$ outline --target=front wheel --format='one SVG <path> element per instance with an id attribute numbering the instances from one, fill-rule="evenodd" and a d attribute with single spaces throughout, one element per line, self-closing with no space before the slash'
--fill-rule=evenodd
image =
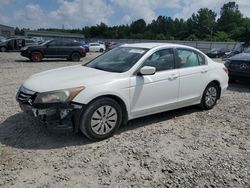
<path id="1" fill-rule="evenodd" d="M 203 94 L 202 99 L 200 105 L 202 109 L 207 110 L 212 109 L 216 104 L 218 99 L 219 93 L 219 88 L 217 84 L 215 83 L 210 83 L 206 88 Z"/>
<path id="2" fill-rule="evenodd" d="M 42 58 L 42 54 L 39 52 L 32 52 L 31 56 L 30 57 L 31 61 L 36 62 L 41 62 L 43 57 Z"/>
<path id="3" fill-rule="evenodd" d="M 93 140 L 102 140 L 112 136 L 119 127 L 121 125 L 122 119 L 122 111 L 120 106 L 115 100 L 108 98 L 102 98 L 96 100 L 88 105 L 86 109 L 82 112 L 82 115 L 80 119 L 80 124 L 79 126 L 84 135 Z"/>
<path id="4" fill-rule="evenodd" d="M 104 49 L 101 48 L 99 51 L 102 53 L 103 51 L 104 53 Z"/>

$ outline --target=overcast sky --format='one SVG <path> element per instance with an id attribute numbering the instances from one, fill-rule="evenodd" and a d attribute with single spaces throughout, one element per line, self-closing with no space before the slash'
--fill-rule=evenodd
<path id="1" fill-rule="evenodd" d="M 128 24 L 137 19 L 142 18 L 148 23 L 159 16 L 159 15 L 175 17 L 187 19 L 200 8 L 210 8 L 219 14 L 221 6 L 230 0 L 0 0 L 0 24 L 7 24 L 5 25 L 33 28 L 47 27 L 62 28 L 62 24 L 66 28 L 80 28 L 87 26 L 95 25 L 103 22 L 109 25 L 115 25 Z M 250 17 L 250 0 L 235 0 L 239 5 L 239 9 L 245 16 Z"/>

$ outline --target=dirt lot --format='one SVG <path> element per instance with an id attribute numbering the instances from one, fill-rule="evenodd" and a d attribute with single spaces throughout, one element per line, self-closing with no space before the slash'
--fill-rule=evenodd
<path id="1" fill-rule="evenodd" d="M 48 132 L 44 127 L 38 125 L 34 119 L 21 112 L 15 99 L 15 94 L 22 82 L 32 74 L 49 69 L 76 64 L 68 61 L 48 61 L 40 63 L 32 63 L 23 58 L 16 53 L 0 53 L 0 180 L 0 187 L 126 187 L 250 187 L 250 83 L 239 83 L 231 85 L 216 107 L 209 111 L 202 111 L 195 107 L 191 107 L 155 115 L 132 121 L 126 126 L 121 128 L 115 136 L 107 140 L 94 143 L 90 142 L 81 134 L 57 134 Z M 91 54 L 82 60 L 86 61 L 97 55 Z"/>

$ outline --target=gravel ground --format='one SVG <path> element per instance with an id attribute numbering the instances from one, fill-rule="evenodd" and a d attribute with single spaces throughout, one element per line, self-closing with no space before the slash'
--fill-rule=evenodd
<path id="1" fill-rule="evenodd" d="M 17 53 L 0 53 L 0 175 L 0 187 L 137 187 L 250 187 L 250 87 L 249 83 L 238 83 L 231 85 L 216 107 L 209 111 L 201 111 L 195 106 L 163 113 L 134 120 L 124 127 L 120 128 L 119 132 L 111 138 L 104 141 L 94 143 L 89 141 L 81 134 L 57 134 L 48 132 L 44 127 L 37 124 L 36 120 L 21 112 L 15 99 L 15 94 L 22 82 L 32 74 L 49 69 L 76 64 L 68 61 L 47 61 L 40 63 L 31 63 Z M 89 54 L 82 61 L 86 61 L 96 56 L 96 54 Z"/>

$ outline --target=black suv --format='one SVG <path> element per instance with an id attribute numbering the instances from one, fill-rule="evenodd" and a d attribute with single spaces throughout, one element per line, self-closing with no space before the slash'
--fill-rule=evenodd
<path id="1" fill-rule="evenodd" d="M 250 47 L 248 47 L 248 48 L 244 50 L 244 52 L 231 57 L 226 60 L 225 66 L 228 68 L 229 72 L 229 76 L 230 82 L 234 82 L 236 80 L 250 80 Z"/>
<path id="2" fill-rule="evenodd" d="M 75 41 L 69 40 L 49 40 L 39 45 L 33 46 L 25 47 L 21 49 L 21 55 L 28 58 L 32 61 L 35 62 L 39 62 L 44 58 L 65 58 L 68 60 L 76 61 L 80 61 L 81 58 L 86 56 L 86 54 L 85 50 L 81 45 L 81 43 Z"/>

